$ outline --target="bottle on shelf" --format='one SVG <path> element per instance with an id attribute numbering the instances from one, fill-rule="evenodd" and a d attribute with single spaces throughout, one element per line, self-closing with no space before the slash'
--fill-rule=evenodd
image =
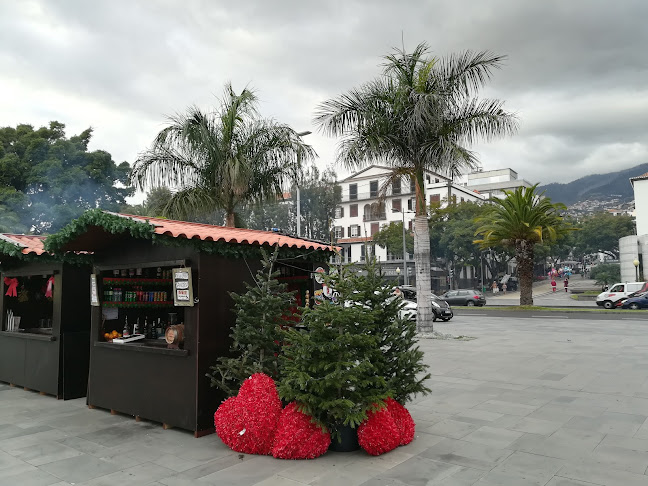
<path id="1" fill-rule="evenodd" d="M 143 334 L 145 335 L 145 338 L 149 339 L 151 338 L 151 334 L 150 329 L 148 323 L 148 317 L 146 316 L 144 320 Z"/>
<path id="2" fill-rule="evenodd" d="M 138 317 L 134 325 L 133 330 L 133 335 L 140 334 L 140 332 L 139 317 Z"/>
<path id="3" fill-rule="evenodd" d="M 125 318 L 125 322 L 122 335 L 124 336 L 122 337 L 129 337 L 130 335 L 130 329 L 127 316 Z"/>
<path id="4" fill-rule="evenodd" d="M 158 337 L 162 335 L 163 333 L 163 331 L 160 317 L 158 317 L 156 329 L 156 333 Z"/>

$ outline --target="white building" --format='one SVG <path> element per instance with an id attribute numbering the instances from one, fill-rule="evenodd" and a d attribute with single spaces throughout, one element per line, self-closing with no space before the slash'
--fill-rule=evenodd
<path id="1" fill-rule="evenodd" d="M 342 191 L 342 200 L 336 211 L 333 230 L 338 244 L 343 250 L 340 260 L 345 263 L 365 261 L 368 255 L 374 254 L 381 261 L 390 261 L 403 265 L 403 254 L 394 255 L 389 253 L 386 249 L 373 245 L 373 237 L 382 227 L 394 222 L 404 222 L 407 229 L 411 232 L 415 212 L 415 191 L 414 184 L 408 177 L 404 177 L 387 188 L 385 200 L 381 203 L 379 199 L 379 194 L 392 170 L 387 167 L 373 165 L 338 182 Z M 467 187 L 454 183 L 446 177 L 432 172 L 425 172 L 425 188 L 426 202 L 444 207 L 450 202 L 457 203 L 468 201 L 485 201 L 484 196 Z M 408 261 L 413 261 L 413 255 L 406 255 Z M 394 269 L 388 269 L 389 274 Z"/>
<path id="2" fill-rule="evenodd" d="M 513 191 L 519 187 L 532 187 L 532 184 L 524 179 L 518 179 L 517 172 L 509 168 L 483 171 L 482 170 L 470 173 L 459 178 L 457 182 L 464 185 L 468 189 L 481 193 L 486 199 L 499 198 L 504 197 L 504 190 Z"/>
<path id="3" fill-rule="evenodd" d="M 619 239 L 621 277 L 622 282 L 631 282 L 636 280 L 638 274 L 644 278 L 648 277 L 648 173 L 630 179 L 634 189 L 636 225 L 637 235 L 632 235 Z M 639 261 L 639 265 L 635 267 L 634 261 Z"/>

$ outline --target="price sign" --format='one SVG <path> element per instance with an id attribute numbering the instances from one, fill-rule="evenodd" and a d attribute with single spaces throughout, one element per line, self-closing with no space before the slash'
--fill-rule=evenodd
<path id="1" fill-rule="evenodd" d="M 174 306 L 193 306 L 194 304 L 191 273 L 191 268 L 178 268 L 172 270 L 173 278 L 174 302 Z"/>
<path id="2" fill-rule="evenodd" d="M 91 274 L 90 277 L 90 289 L 91 305 L 94 306 L 100 306 L 100 300 L 99 302 L 97 283 L 97 278 L 96 274 Z"/>

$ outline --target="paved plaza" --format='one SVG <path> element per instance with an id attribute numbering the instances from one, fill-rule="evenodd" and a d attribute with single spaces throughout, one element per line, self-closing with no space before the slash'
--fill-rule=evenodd
<path id="1" fill-rule="evenodd" d="M 160 425 L 87 408 L 84 400 L 63 401 L 0 384 L 0 485 L 154 485 L 158 486 L 217 485 L 330 485 L 441 485 L 448 486 L 537 485 L 560 486 L 610 485 L 629 486 L 648 484 L 648 321 L 625 315 L 610 315 L 610 320 L 564 319 L 558 314 L 553 318 L 506 318 L 460 315 L 436 328 L 445 332 L 477 338 L 469 341 L 422 340 L 421 344 L 433 376 L 429 383 L 433 393 L 408 405 L 417 424 L 416 440 L 409 445 L 375 458 L 361 451 L 350 453 L 331 453 L 312 461 L 287 461 L 235 453 L 226 448 L 215 434 L 195 440 L 190 432 L 163 429 Z"/>

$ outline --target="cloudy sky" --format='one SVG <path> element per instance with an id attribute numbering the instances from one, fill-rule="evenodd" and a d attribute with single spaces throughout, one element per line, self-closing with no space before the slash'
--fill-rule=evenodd
<path id="1" fill-rule="evenodd" d="M 91 126 L 96 130 L 91 148 L 108 150 L 116 161 L 133 162 L 164 125 L 165 117 L 193 104 L 206 108 L 214 105 L 225 83 L 231 80 L 236 90 L 253 86 L 261 101 L 261 114 L 289 124 L 297 130 L 315 130 L 312 121 L 315 105 L 379 75 L 381 57 L 403 42 L 408 50 L 423 40 L 431 46 L 431 55 L 441 56 L 466 49 L 491 51 L 509 56 L 503 69 L 497 73 L 482 95 L 506 100 L 506 108 L 519 116 L 520 130 L 516 136 L 474 146 L 485 169 L 511 167 L 530 182 L 570 181 L 586 174 L 610 172 L 648 162 L 648 27 L 648 2 L 644 0 L 452 0 L 291 1 L 287 0 L 224 2 L 204 0 L 1 0 L 0 9 L 0 126 L 43 125 L 54 119 L 67 124 L 69 136 Z M 318 151 L 322 168 L 335 162 L 335 141 L 314 133 L 305 139 Z"/>

